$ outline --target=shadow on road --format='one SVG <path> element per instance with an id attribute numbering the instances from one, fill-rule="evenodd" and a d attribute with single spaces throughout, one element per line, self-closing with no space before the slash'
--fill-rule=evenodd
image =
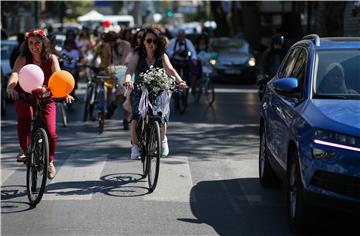
<path id="1" fill-rule="evenodd" d="M 58 196 L 79 195 L 91 195 L 97 193 L 102 193 L 110 196 L 119 197 L 134 197 L 141 196 L 145 195 L 149 193 L 148 188 L 136 185 L 145 181 L 140 174 L 130 173 L 118 173 L 102 176 L 100 180 L 94 181 L 73 181 L 53 183 L 48 185 L 46 189 L 46 194 L 49 195 L 53 194 Z"/>
<path id="2" fill-rule="evenodd" d="M 116 173 L 103 176 L 98 181 L 74 181 L 53 183 L 49 183 L 46 187 L 45 197 L 53 195 L 59 196 L 84 195 L 90 195 L 100 193 L 114 197 L 134 197 L 143 196 L 150 193 L 149 192 L 148 188 L 141 185 L 147 180 L 142 178 L 142 175 L 134 173 Z M 17 213 L 33 209 L 27 201 L 26 195 L 26 186 L 18 185 L 10 185 L 6 186 L 1 186 L 1 214 Z M 17 199 L 17 201 L 13 200 Z"/>
<path id="3" fill-rule="evenodd" d="M 9 185 L 7 186 L 1 186 L 1 214 L 5 214 L 22 212 L 30 210 L 32 208 L 28 202 L 19 201 L 13 201 L 13 199 L 21 199 L 26 196 L 26 186 L 20 185 Z"/>
<path id="4" fill-rule="evenodd" d="M 180 221 L 197 224 L 206 224 L 212 227 L 220 235 L 294 235 L 287 227 L 283 227 L 288 225 L 285 198 L 281 188 L 275 189 L 265 189 L 261 187 L 257 178 L 244 178 L 240 179 L 219 180 L 211 181 L 201 181 L 192 188 L 190 199 L 194 198 L 196 200 L 191 202 L 191 209 L 195 218 L 191 219 L 187 218 L 177 218 Z M 359 231 L 358 224 L 358 218 L 341 212 L 337 212 L 325 209 L 320 209 L 316 212 L 314 208 L 314 214 L 310 220 L 312 223 L 308 229 L 310 235 L 358 235 Z M 256 186 L 254 191 L 250 194 L 244 192 L 240 186 Z"/>

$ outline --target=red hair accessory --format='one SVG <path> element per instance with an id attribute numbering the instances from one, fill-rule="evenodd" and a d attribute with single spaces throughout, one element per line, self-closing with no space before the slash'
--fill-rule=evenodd
<path id="1" fill-rule="evenodd" d="M 26 33 L 25 36 L 26 38 L 38 36 L 42 38 L 45 38 L 46 36 L 45 30 L 44 32 L 42 29 L 37 29 Z"/>

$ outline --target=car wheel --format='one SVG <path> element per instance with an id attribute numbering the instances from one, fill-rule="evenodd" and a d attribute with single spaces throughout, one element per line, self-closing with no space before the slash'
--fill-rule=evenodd
<path id="1" fill-rule="evenodd" d="M 268 155 L 267 144 L 266 139 L 265 130 L 263 127 L 261 130 L 260 140 L 259 153 L 259 178 L 260 182 L 263 187 L 273 187 L 279 184 L 279 180 L 269 162 Z"/>
<path id="2" fill-rule="evenodd" d="M 304 188 L 301 180 L 300 169 L 298 158 L 296 151 L 293 151 L 289 170 L 288 172 L 287 189 L 287 198 L 288 218 L 291 230 L 296 233 L 304 232 L 308 223 L 307 218 L 308 220 L 309 214 L 309 207 L 305 201 L 303 196 Z"/>

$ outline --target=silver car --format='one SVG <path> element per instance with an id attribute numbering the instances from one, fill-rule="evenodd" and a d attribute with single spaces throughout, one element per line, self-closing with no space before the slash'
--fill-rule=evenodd
<path id="1" fill-rule="evenodd" d="M 250 44 L 244 39 L 238 38 L 221 37 L 217 38 L 212 38 L 210 41 L 210 48 L 217 54 L 216 59 L 212 61 L 214 68 L 214 73 L 213 75 L 216 79 L 240 82 L 247 79 L 245 75 L 249 72 L 255 67 L 256 63 L 254 56 L 252 54 Z"/>

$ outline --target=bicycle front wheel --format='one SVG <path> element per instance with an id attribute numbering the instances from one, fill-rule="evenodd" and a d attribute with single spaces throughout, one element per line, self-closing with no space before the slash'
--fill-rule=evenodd
<path id="1" fill-rule="evenodd" d="M 40 201 L 42 197 L 45 190 L 48 169 L 49 155 L 49 147 L 48 138 L 45 130 L 41 128 L 36 131 L 34 136 L 32 140 L 32 150 L 29 154 L 29 158 L 27 161 L 27 173 L 26 177 L 27 193 L 29 201 L 32 206 L 36 206 Z"/>
<path id="2" fill-rule="evenodd" d="M 96 87 L 92 84 L 88 84 L 85 97 L 85 104 L 84 108 L 83 121 L 86 122 L 89 116 L 91 118 L 93 114 L 92 115 L 92 110 L 93 104 L 91 104 L 94 91 L 94 87 Z"/>
<path id="3" fill-rule="evenodd" d="M 161 148 L 160 127 L 158 122 L 157 121 L 153 121 L 151 126 L 149 128 L 148 138 L 146 141 L 146 153 L 145 157 L 147 164 L 147 171 L 149 188 L 149 192 L 153 192 L 156 187 L 158 179 L 160 163 Z"/>

